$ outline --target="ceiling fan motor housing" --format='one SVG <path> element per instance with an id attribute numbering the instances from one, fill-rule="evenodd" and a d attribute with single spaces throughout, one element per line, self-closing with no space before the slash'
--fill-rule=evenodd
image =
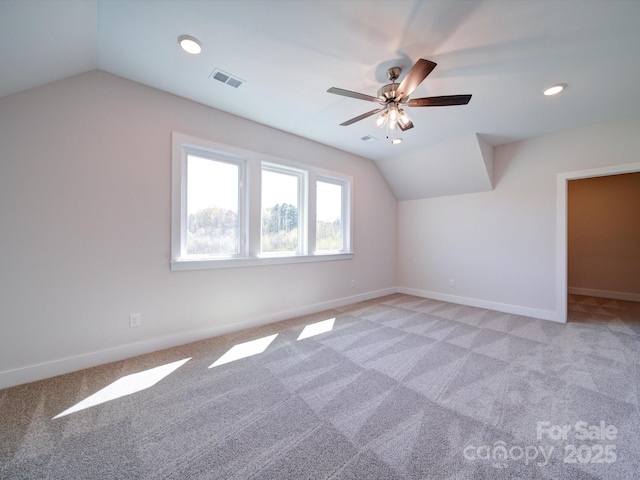
<path id="1" fill-rule="evenodd" d="M 396 81 L 399 77 L 402 71 L 402 67 L 393 67 L 388 69 L 386 73 L 388 78 L 392 83 Z"/>
<path id="2" fill-rule="evenodd" d="M 391 83 L 383 86 L 378 90 L 377 95 L 379 97 L 388 100 L 394 99 L 396 97 L 397 91 L 399 84 L 395 83 Z M 403 102 L 409 98 L 408 96 L 403 98 Z"/>

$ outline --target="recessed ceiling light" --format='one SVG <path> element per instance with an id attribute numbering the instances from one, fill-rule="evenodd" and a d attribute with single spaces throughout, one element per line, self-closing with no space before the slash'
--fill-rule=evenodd
<path id="1" fill-rule="evenodd" d="M 546 97 L 547 96 L 555 95 L 561 92 L 566 88 L 566 84 L 556 84 L 544 90 L 543 93 Z"/>
<path id="2" fill-rule="evenodd" d="M 395 145 L 402 143 L 402 138 L 394 138 L 396 139 L 392 139 L 391 142 L 394 146 Z"/>
<path id="3" fill-rule="evenodd" d="M 178 42 L 183 50 L 191 54 L 199 54 L 202 50 L 201 44 L 200 44 L 199 40 L 194 37 L 187 35 L 182 35 L 178 37 Z"/>

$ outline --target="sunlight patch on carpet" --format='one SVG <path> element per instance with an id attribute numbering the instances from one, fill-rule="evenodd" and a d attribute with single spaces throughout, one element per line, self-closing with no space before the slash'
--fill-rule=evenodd
<path id="1" fill-rule="evenodd" d="M 246 342 L 238 344 L 229 349 L 226 353 L 210 366 L 207 368 L 212 368 L 218 366 L 255 355 L 264 352 L 272 342 L 279 334 L 275 334 L 273 335 Z"/>
<path id="2" fill-rule="evenodd" d="M 191 359 L 192 357 L 122 377 L 94 394 L 54 417 L 55 419 L 128 395 L 150 388 L 169 375 Z"/>
<path id="3" fill-rule="evenodd" d="M 310 337 L 318 335 L 332 330 L 335 322 L 335 318 L 331 318 L 323 321 L 318 322 L 305 326 L 303 330 L 297 339 L 297 340 L 301 340 Z"/>

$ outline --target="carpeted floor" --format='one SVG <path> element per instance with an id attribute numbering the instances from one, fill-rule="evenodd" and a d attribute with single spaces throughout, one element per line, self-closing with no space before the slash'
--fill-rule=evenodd
<path id="1" fill-rule="evenodd" d="M 216 338 L 0 391 L 0 479 L 135 479 L 139 478 L 204 479 L 250 478 L 297 479 L 333 478 L 340 479 L 525 479 L 628 479 L 640 477 L 640 419 L 638 410 L 640 370 L 640 304 L 570 295 L 570 323 L 560 324 L 399 294 Z M 263 352 L 235 360 L 229 357 L 243 347 L 259 347 Z M 320 330 L 309 333 L 308 325 Z"/>

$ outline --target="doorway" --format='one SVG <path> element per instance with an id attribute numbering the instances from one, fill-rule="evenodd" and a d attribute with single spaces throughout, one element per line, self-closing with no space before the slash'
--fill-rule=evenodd
<path id="1" fill-rule="evenodd" d="M 568 322 L 593 323 L 628 322 L 636 325 L 639 321 L 640 293 L 640 172 L 634 172 L 572 180 L 568 184 Z"/>
<path id="2" fill-rule="evenodd" d="M 556 218 L 557 222 L 556 229 L 556 301 L 557 321 L 565 323 L 568 317 L 568 197 L 568 181 L 597 177 L 640 172 L 640 162 L 632 163 L 557 174 L 557 213 Z"/>

